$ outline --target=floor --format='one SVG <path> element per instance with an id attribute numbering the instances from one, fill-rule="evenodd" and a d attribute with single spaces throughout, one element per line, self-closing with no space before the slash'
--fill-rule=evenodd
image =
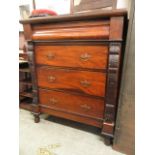
<path id="1" fill-rule="evenodd" d="M 110 147 L 104 145 L 103 138 L 99 135 L 100 131 L 99 129 L 70 121 L 66 121 L 66 120 L 53 117 L 50 117 L 46 115 L 42 115 L 40 123 L 34 123 L 33 116 L 30 112 L 24 110 L 20 110 L 20 147 L 20 155 L 124 155 L 120 153 L 115 151 Z"/>

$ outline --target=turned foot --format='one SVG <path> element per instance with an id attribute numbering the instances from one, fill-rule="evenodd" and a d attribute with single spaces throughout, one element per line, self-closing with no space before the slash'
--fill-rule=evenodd
<path id="1" fill-rule="evenodd" d="M 109 146 L 112 145 L 112 141 L 113 142 L 111 137 L 105 137 L 104 135 L 104 141 L 105 145 Z"/>
<path id="2" fill-rule="evenodd" d="M 37 116 L 35 113 L 34 118 L 35 123 L 39 123 L 40 122 L 40 118 L 38 113 Z"/>

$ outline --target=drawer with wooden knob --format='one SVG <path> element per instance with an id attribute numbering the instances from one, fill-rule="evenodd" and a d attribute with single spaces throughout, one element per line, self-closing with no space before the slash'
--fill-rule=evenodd
<path id="1" fill-rule="evenodd" d="M 105 90 L 106 78 L 106 74 L 102 72 L 96 72 L 84 71 L 80 71 L 68 69 L 60 69 L 44 67 L 39 67 L 37 68 L 38 86 L 44 88 L 59 89 L 73 91 L 90 95 L 98 96 L 103 97 L 105 96 Z"/>
<path id="2" fill-rule="evenodd" d="M 104 103 L 103 99 L 94 98 L 90 97 L 76 95 L 59 91 L 55 91 L 43 89 L 39 89 L 39 99 L 41 106 L 54 109 L 59 111 L 64 111 L 70 113 L 74 113 L 78 115 L 85 115 L 94 118 L 103 118 L 104 110 Z"/>
<path id="3" fill-rule="evenodd" d="M 108 46 L 104 45 L 69 45 L 71 46 L 65 45 L 37 45 L 36 47 L 35 45 L 36 62 L 37 64 L 50 65 L 55 66 L 74 67 L 80 68 L 97 69 L 106 69 L 107 67 L 108 50 Z"/>

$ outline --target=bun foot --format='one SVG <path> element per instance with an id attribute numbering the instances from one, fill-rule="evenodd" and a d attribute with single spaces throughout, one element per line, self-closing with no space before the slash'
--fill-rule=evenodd
<path id="1" fill-rule="evenodd" d="M 112 145 L 113 139 L 110 137 L 104 137 L 104 144 L 108 146 Z"/>
<path id="2" fill-rule="evenodd" d="M 40 122 L 40 118 L 38 113 L 37 116 L 35 113 L 34 118 L 35 123 L 39 123 Z"/>

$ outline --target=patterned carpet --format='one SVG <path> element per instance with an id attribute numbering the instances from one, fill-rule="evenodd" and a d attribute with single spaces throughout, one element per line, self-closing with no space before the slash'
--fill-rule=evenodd
<path id="1" fill-rule="evenodd" d="M 40 123 L 34 123 L 33 117 L 31 113 L 27 111 L 23 110 L 20 110 L 20 155 L 123 155 L 120 153 L 115 151 L 110 147 L 105 146 L 103 142 L 103 137 L 99 136 L 100 130 L 96 128 L 87 126 L 82 124 L 64 120 L 53 117 L 47 117 L 47 115 L 43 115 L 42 114 Z"/>

